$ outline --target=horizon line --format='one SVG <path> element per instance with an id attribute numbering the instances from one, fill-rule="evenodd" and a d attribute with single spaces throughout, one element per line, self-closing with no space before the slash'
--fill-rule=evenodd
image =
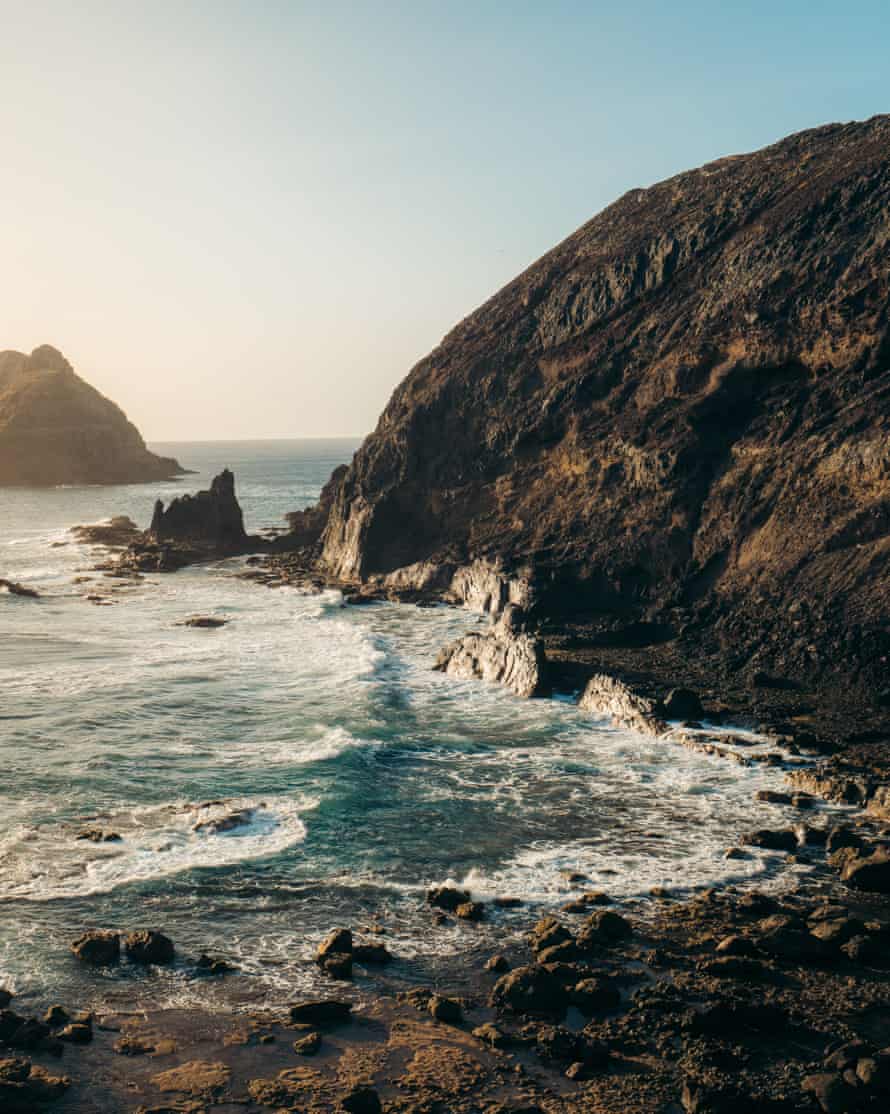
<path id="1" fill-rule="evenodd" d="M 362 440 L 369 434 L 325 434 L 321 435 L 311 435 L 263 437 L 193 438 L 144 438 L 146 445 L 185 444 L 208 444 L 274 442 L 342 440 Z"/>

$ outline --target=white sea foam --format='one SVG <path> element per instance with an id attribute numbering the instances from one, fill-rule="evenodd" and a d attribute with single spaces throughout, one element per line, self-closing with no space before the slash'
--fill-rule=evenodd
<path id="1" fill-rule="evenodd" d="M 95 843 L 77 838 L 77 829 L 71 825 L 44 825 L 35 830 L 20 827 L 14 837 L 6 840 L 0 856 L 0 900 L 45 901 L 106 893 L 129 884 L 153 880 L 194 869 L 225 867 L 275 854 L 305 840 L 306 826 L 301 816 L 317 804 L 313 801 L 281 797 L 264 799 L 244 798 L 201 804 L 181 802 L 162 806 L 137 807 L 102 817 L 101 830 L 120 834 L 121 841 Z M 94 826 L 86 821 L 81 828 Z"/>

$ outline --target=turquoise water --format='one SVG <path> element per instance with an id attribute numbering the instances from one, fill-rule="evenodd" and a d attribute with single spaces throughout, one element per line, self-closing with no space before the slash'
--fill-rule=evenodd
<path id="1" fill-rule="evenodd" d="M 570 895 L 562 870 L 582 870 L 594 886 L 629 901 L 658 885 L 683 890 L 725 879 L 761 880 L 771 856 L 728 863 L 722 854 L 742 830 L 776 818 L 751 800 L 756 789 L 779 784 L 778 771 L 745 769 L 612 728 L 580 714 L 566 700 L 524 702 L 495 687 L 446 678 L 430 670 L 439 646 L 482 620 L 463 610 L 390 605 L 344 608 L 339 594 L 263 588 L 237 577 L 243 560 L 216 563 L 120 588 L 90 568 L 99 555 L 72 540 L 69 527 L 124 512 L 146 526 L 154 499 L 201 487 L 223 466 L 232 467 L 249 530 L 282 524 L 283 513 L 312 503 L 332 468 L 350 458 L 354 442 L 304 442 L 154 445 L 198 473 L 177 482 L 144 486 L 0 491 L 0 575 L 38 587 L 41 600 L 0 597 L 0 981 L 38 999 L 111 1002 L 137 994 L 154 1003 L 282 1002 L 320 978 L 309 960 L 319 939 L 333 925 L 361 926 L 377 915 L 399 960 L 389 978 L 444 978 L 457 956 L 482 957 L 504 933 L 522 933 L 540 902 L 550 908 Z M 67 943 L 87 927 L 159 927 L 175 938 L 181 959 L 169 972 L 84 972 L 68 954 Z M 422 900 L 427 885 L 451 878 L 468 884 L 476 896 L 517 895 L 529 904 L 480 927 L 460 924 L 433 930 Z M 192 961 L 204 949 L 236 961 L 243 974 L 222 980 L 200 979 Z M 177 625 L 192 614 L 221 615 L 230 623 L 217 631 Z M 84 827 L 119 833 L 120 842 L 95 844 L 76 839 Z M 212 822 L 246 808 L 249 822 L 225 832 Z M 86 601 L 96 590 L 117 600 L 105 607 Z"/>

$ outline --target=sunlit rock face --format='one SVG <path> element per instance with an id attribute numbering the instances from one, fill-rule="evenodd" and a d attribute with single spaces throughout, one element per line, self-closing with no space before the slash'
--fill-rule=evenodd
<path id="1" fill-rule="evenodd" d="M 662 632 L 708 630 L 700 645 L 808 679 L 837 673 L 873 687 L 890 647 L 890 332 L 890 116 L 801 133 L 754 154 L 727 158 L 621 198 L 560 244 L 458 325 L 399 385 L 374 430 L 329 494 L 322 564 L 337 576 L 366 579 L 433 562 L 461 569 L 481 560 L 509 575 L 520 568 L 540 616 L 587 614 L 657 624 Z"/>
<path id="2" fill-rule="evenodd" d="M 119 408 L 78 376 L 60 351 L 44 344 L 29 355 L 14 351 L 0 352 L 0 485 L 35 486 L 136 483 L 166 479 L 183 473 L 177 461 L 155 455 L 147 449 L 140 433 Z"/>

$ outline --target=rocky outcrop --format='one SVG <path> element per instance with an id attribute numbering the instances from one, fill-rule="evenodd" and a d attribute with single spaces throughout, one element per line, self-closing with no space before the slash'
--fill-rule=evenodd
<path id="1" fill-rule="evenodd" d="M 890 329 L 886 312 L 890 291 L 890 116 L 803 132 L 753 154 L 722 159 L 644 190 L 631 191 L 564 241 L 457 326 L 398 386 L 375 429 L 329 493 L 321 563 L 330 576 L 363 581 L 429 562 L 461 569 L 483 560 L 509 577 L 521 567 L 532 588 L 536 616 L 587 615 L 605 631 L 645 623 L 663 639 L 679 639 L 688 658 L 717 654 L 734 668 L 874 694 L 881 687 L 890 640 Z"/>
<path id="2" fill-rule="evenodd" d="M 545 695 L 549 692 L 546 657 L 541 642 L 522 628 L 522 610 L 508 603 L 497 621 L 487 630 L 482 632 L 470 632 L 441 650 L 434 669 L 462 679 L 479 679 L 503 685 L 520 697 L 531 697 Z"/>
<path id="3" fill-rule="evenodd" d="M 37 486 L 140 483 L 164 480 L 184 473 L 177 461 L 150 453 L 138 431 L 117 406 L 79 377 L 58 350 L 46 345 L 35 349 L 30 356 L 14 351 L 0 352 L 0 485 Z"/>
<path id="4" fill-rule="evenodd" d="M 199 491 L 196 495 L 187 494 L 173 499 L 165 510 L 161 499 L 156 502 L 149 530 L 150 537 L 159 542 L 179 542 L 196 543 L 220 551 L 240 551 L 249 539 L 244 527 L 242 510 L 236 498 L 234 475 L 230 470 L 225 469 L 212 480 L 209 490 Z"/>
<path id="5" fill-rule="evenodd" d="M 579 700 L 579 706 L 582 711 L 609 716 L 615 725 L 649 735 L 659 736 L 669 729 L 659 713 L 660 708 L 657 702 L 635 691 L 619 679 L 603 674 L 595 674 L 588 682 Z"/>

